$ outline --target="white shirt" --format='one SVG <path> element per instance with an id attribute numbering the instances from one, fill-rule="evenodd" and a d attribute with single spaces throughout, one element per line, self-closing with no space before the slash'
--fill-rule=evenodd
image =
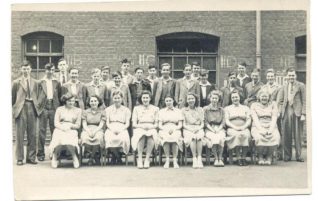
<path id="1" fill-rule="evenodd" d="M 77 84 L 80 82 L 78 81 L 74 82 L 76 83 L 71 82 L 71 93 L 73 94 L 77 94 Z"/>
<path id="2" fill-rule="evenodd" d="M 237 78 L 237 80 L 238 78 L 240 82 L 240 86 L 242 86 L 243 82 L 244 79 L 248 77 L 249 77 L 246 73 L 242 78 L 238 73 Z"/>
<path id="3" fill-rule="evenodd" d="M 211 85 L 207 80 L 207 84 L 206 82 L 205 84 L 201 82 L 199 83 L 202 89 L 201 93 L 202 91 L 202 97 L 204 100 L 207 96 L 206 92 L 206 88 L 207 86 L 211 86 Z"/>
<path id="4" fill-rule="evenodd" d="M 45 80 L 46 84 L 47 94 L 47 99 L 53 99 L 53 82 L 52 80 L 54 79 L 49 79 L 46 77 L 42 79 Z"/>

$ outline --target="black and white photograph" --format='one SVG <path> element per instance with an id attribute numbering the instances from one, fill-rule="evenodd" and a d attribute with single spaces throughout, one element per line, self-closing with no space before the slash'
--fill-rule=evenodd
<path id="1" fill-rule="evenodd" d="M 252 0 L 226 1 L 167 1 L 134 2 L 11 4 L 11 42 L 12 152 L 13 174 L 14 194 L 15 200 L 48 200 L 181 197 L 279 195 L 311 194 L 311 121 L 310 96 L 311 48 L 309 18 L 309 1 L 270 1 L 265 5 Z"/>

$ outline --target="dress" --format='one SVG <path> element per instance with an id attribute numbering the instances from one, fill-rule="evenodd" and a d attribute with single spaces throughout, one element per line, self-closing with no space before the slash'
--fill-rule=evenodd
<path id="1" fill-rule="evenodd" d="M 89 109 L 85 110 L 82 115 L 82 120 L 86 120 L 87 124 L 87 126 L 91 132 L 95 130 L 99 125 L 101 121 L 106 121 L 106 117 L 105 112 L 104 110 L 98 109 L 94 114 L 91 109 L 90 107 Z M 82 131 L 81 136 L 82 144 L 85 145 L 99 145 L 102 147 L 104 147 L 104 133 L 103 129 L 98 130 L 93 138 L 90 138 L 88 133 L 84 130 Z"/>
<path id="2" fill-rule="evenodd" d="M 131 113 L 130 111 L 127 107 L 123 106 L 118 107 L 117 109 L 115 105 L 112 105 L 107 108 L 106 109 L 106 122 L 110 122 L 107 126 L 111 125 L 115 128 L 114 129 L 113 131 L 108 128 L 107 129 L 104 137 L 106 145 L 104 146 L 107 148 L 114 148 L 119 147 L 123 149 L 121 151 L 127 154 L 129 150 L 130 146 L 130 140 L 129 135 L 127 129 L 123 130 L 118 134 L 117 135 L 113 132 L 117 130 L 121 130 L 122 128 L 125 124 L 128 119 L 129 121 L 131 117 Z"/>
<path id="3" fill-rule="evenodd" d="M 233 104 L 229 106 L 228 106 L 224 109 L 225 113 L 225 119 L 229 119 L 231 123 L 237 126 L 241 126 L 245 124 L 247 120 L 251 118 L 250 111 L 248 107 L 244 105 L 240 105 L 236 106 Z M 227 143 L 229 149 L 233 149 L 237 146 L 248 146 L 249 144 L 250 136 L 250 132 L 249 128 L 246 128 L 246 129 L 242 131 L 238 131 L 232 128 L 228 128 L 227 131 L 227 135 L 226 139 Z"/>
<path id="4" fill-rule="evenodd" d="M 66 109 L 65 105 L 57 108 L 54 121 L 55 127 L 50 145 L 49 144 L 50 155 L 54 152 L 55 148 L 61 145 L 69 145 L 74 146 L 78 149 L 76 151 L 80 150 L 79 149 L 78 141 L 78 132 L 79 131 L 71 129 L 73 130 L 64 131 L 59 128 L 63 127 L 68 126 L 71 124 L 76 124 L 77 128 L 79 129 L 81 125 L 81 113 L 82 113 L 81 109 L 74 107 L 71 109 Z"/>
<path id="5" fill-rule="evenodd" d="M 186 107 L 182 109 L 182 112 L 184 120 L 184 124 L 194 129 L 199 127 L 202 124 L 204 124 L 204 113 L 202 108 L 201 107 L 197 107 L 193 109 L 188 108 L 190 107 Z M 204 137 L 204 132 L 203 128 L 194 133 L 191 131 L 184 129 L 183 130 L 183 134 L 185 146 L 188 147 L 193 139 L 195 139 L 202 140 Z"/>
<path id="6" fill-rule="evenodd" d="M 256 127 L 256 121 L 258 121 L 259 122 L 261 127 L 266 131 L 268 131 L 270 127 L 271 121 L 273 116 L 277 116 L 278 114 L 277 104 L 275 102 L 271 102 L 266 106 L 265 106 L 258 102 L 256 102 L 251 105 L 251 111 L 253 119 L 253 122 L 251 130 L 252 137 L 254 138 L 256 147 L 257 146 L 272 146 L 279 145 L 280 141 L 280 135 L 277 126 L 276 122 L 275 121 L 275 126 L 272 134 L 265 137 L 262 134 L 262 130 Z"/>
<path id="7" fill-rule="evenodd" d="M 208 148 L 212 148 L 213 145 L 219 145 L 223 147 L 224 145 L 226 135 L 224 130 L 225 120 L 224 118 L 225 114 L 223 108 L 219 107 L 217 107 L 215 108 L 210 105 L 203 107 L 204 113 L 205 123 L 208 124 L 213 128 L 219 127 L 221 124 L 222 128 L 222 129 L 216 133 L 217 132 L 212 132 L 211 130 L 207 129 L 205 131 L 206 144 Z"/>
<path id="8" fill-rule="evenodd" d="M 159 108 L 155 106 L 151 105 L 150 105 L 146 108 L 145 106 L 141 105 L 137 106 L 135 106 L 133 111 L 132 118 L 133 122 L 137 122 L 139 124 L 143 124 L 148 125 L 146 124 L 154 125 L 158 120 L 158 116 Z M 137 147 L 139 141 L 142 136 L 152 136 L 154 140 L 155 144 L 156 149 L 157 148 L 159 143 L 158 138 L 158 133 L 156 128 L 150 130 L 146 130 L 142 128 L 134 128 L 133 131 L 133 135 L 131 139 L 131 144 L 134 151 L 138 148 Z"/>
<path id="9" fill-rule="evenodd" d="M 158 116 L 158 121 L 163 123 L 163 127 L 164 128 L 159 130 L 160 144 L 163 146 L 166 142 L 169 143 L 175 142 L 178 146 L 181 151 L 183 150 L 182 144 L 183 138 L 182 140 L 181 130 L 174 130 L 173 134 L 169 134 L 169 129 L 174 129 L 177 125 L 178 122 L 183 120 L 183 118 L 181 110 L 177 108 L 172 108 L 170 109 L 166 107 L 160 110 Z"/>

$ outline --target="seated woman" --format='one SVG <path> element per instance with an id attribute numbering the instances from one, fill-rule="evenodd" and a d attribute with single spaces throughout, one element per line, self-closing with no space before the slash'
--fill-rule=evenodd
<path id="1" fill-rule="evenodd" d="M 61 101 L 64 105 L 57 108 L 54 121 L 55 129 L 53 133 L 51 142 L 49 147 L 51 154 L 52 158 L 51 165 L 54 169 L 58 167 L 58 156 L 61 150 L 66 149 L 71 153 L 73 161 L 74 168 L 78 168 L 80 166 L 79 161 L 77 156 L 79 149 L 78 129 L 80 129 L 81 125 L 81 109 L 74 106 L 75 102 L 75 97 L 71 93 L 67 93 L 61 97 Z"/>
<path id="2" fill-rule="evenodd" d="M 129 151 L 130 145 L 130 140 L 127 128 L 129 127 L 130 123 L 131 114 L 130 110 L 126 107 L 122 105 L 123 96 L 122 92 L 117 90 L 112 93 L 112 100 L 114 104 L 106 108 L 106 123 L 107 129 L 104 137 L 106 145 L 105 144 L 106 149 L 110 149 L 113 154 L 112 161 L 111 159 L 112 164 L 121 163 L 121 159 L 120 152 L 124 152 L 126 155 Z"/>
<path id="3" fill-rule="evenodd" d="M 225 114 L 225 122 L 227 127 L 227 135 L 226 139 L 228 147 L 231 153 L 234 148 L 236 152 L 237 162 L 239 166 L 244 166 L 248 165 L 246 159 L 246 155 L 247 155 L 250 137 L 250 132 L 249 127 L 251 123 L 251 119 L 250 110 L 247 106 L 240 104 L 240 96 L 238 90 L 232 90 L 231 97 L 232 104 L 224 108 Z"/>
<path id="4" fill-rule="evenodd" d="M 278 112 L 277 105 L 274 101 L 270 101 L 270 93 L 266 90 L 261 90 L 258 94 L 258 102 L 256 102 L 251 105 L 251 110 L 253 122 L 251 132 L 253 138 L 254 138 L 257 151 L 259 158 L 259 162 L 258 160 L 259 165 L 271 165 L 273 152 L 276 150 L 280 142 L 280 135 L 278 130 L 277 125 Z"/>
<path id="5" fill-rule="evenodd" d="M 100 108 L 103 103 L 97 95 L 92 95 L 88 100 L 90 108 L 85 110 L 82 115 L 82 120 L 83 130 L 81 134 L 81 142 L 84 147 L 83 154 L 87 153 L 89 160 L 87 165 L 92 165 L 94 160 L 96 165 L 100 165 L 101 148 L 104 148 L 104 133 L 103 129 L 106 120 L 105 111 Z"/>
<path id="6" fill-rule="evenodd" d="M 203 131 L 204 123 L 204 115 L 202 107 L 198 107 L 198 99 L 196 95 L 191 93 L 187 95 L 187 101 L 185 106 L 187 106 L 182 109 L 183 119 L 184 117 L 183 128 L 183 134 L 185 146 L 188 147 L 190 146 L 193 158 L 193 168 L 203 168 L 202 157 L 202 150 L 204 135 L 204 129 Z"/>
<path id="7" fill-rule="evenodd" d="M 139 168 L 150 168 L 150 156 L 153 149 L 155 145 L 158 146 L 158 134 L 157 130 L 158 126 L 158 116 L 159 108 L 150 104 L 151 98 L 151 91 L 142 91 L 139 102 L 143 104 L 134 107 L 132 118 L 133 134 L 131 141 L 133 151 L 138 151 L 138 155 L 137 166 Z M 146 144 L 146 156 L 144 162 L 143 166 L 142 160 L 142 156 L 145 146 Z"/>
<path id="8" fill-rule="evenodd" d="M 211 92 L 209 96 L 210 98 L 210 103 L 209 105 L 204 107 L 204 114 L 206 131 L 206 139 L 207 147 L 212 149 L 213 154 L 215 158 L 214 165 L 214 166 L 219 167 L 223 167 L 224 165 L 222 158 L 225 139 L 226 135 L 224 130 L 225 122 L 224 116 L 225 116 L 223 108 L 218 105 L 220 105 L 221 97 L 221 92 L 216 90 Z"/>
<path id="9" fill-rule="evenodd" d="M 180 110 L 174 107 L 174 99 L 170 96 L 166 96 L 165 101 L 166 107 L 160 110 L 158 115 L 159 125 L 159 130 L 160 144 L 163 146 L 164 152 L 166 156 L 166 161 L 164 165 L 164 168 L 169 168 L 170 162 L 169 157 L 170 159 L 170 147 L 172 147 L 173 160 L 173 164 L 174 168 L 179 168 L 179 166 L 177 162 L 178 150 L 179 148 L 182 152 L 182 138 L 181 131 L 183 118 L 182 114 Z"/>

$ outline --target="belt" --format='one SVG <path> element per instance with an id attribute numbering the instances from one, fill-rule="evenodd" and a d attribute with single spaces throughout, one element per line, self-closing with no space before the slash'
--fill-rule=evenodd
<path id="1" fill-rule="evenodd" d="M 26 102 L 33 102 L 33 100 L 31 99 L 25 99 Z"/>

